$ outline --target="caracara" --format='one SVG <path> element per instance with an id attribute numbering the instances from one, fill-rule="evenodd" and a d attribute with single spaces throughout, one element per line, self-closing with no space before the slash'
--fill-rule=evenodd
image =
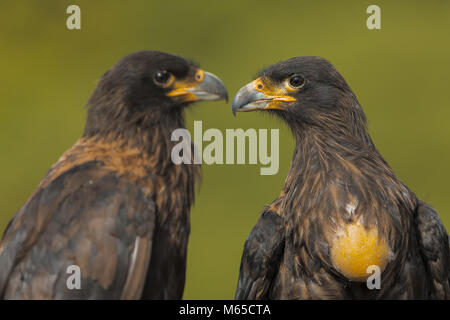
<path id="1" fill-rule="evenodd" d="M 375 147 L 366 127 L 366 117 L 354 94 L 344 79 L 327 60 L 317 57 L 297 57 L 271 66 L 262 71 L 257 79 L 240 89 L 233 100 L 233 112 L 268 110 L 286 122 L 296 139 L 296 145 L 289 172 L 279 197 L 265 208 L 245 244 L 235 299 L 450 299 L 449 276 L 450 263 L 448 235 L 435 210 L 417 198 L 397 177 Z"/>
<path id="2" fill-rule="evenodd" d="M 183 110 L 194 101 L 227 99 L 226 88 L 216 76 L 202 70 L 191 62 L 179 56 L 155 51 L 141 51 L 126 56 L 103 75 L 87 104 L 88 111 L 84 134 L 50 169 L 34 193 L 9 223 L 0 245 L 0 298 L 12 299 L 181 299 L 184 290 L 187 246 L 190 228 L 189 211 L 194 199 L 194 187 L 200 173 L 199 165 L 175 164 L 171 161 L 171 149 L 176 142 L 170 141 L 173 130 L 184 127 Z M 81 277 L 78 286 L 75 278 L 77 270 Z"/>

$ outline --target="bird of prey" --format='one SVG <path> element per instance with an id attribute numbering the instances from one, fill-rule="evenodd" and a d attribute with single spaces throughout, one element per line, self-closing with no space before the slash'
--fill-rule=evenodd
<path id="1" fill-rule="evenodd" d="M 325 59 L 318 57 L 297 57 L 273 65 L 263 70 L 257 79 L 240 89 L 233 100 L 233 113 L 265 109 L 279 117 L 291 128 L 296 144 L 289 172 L 279 197 L 264 209 L 256 225 L 252 230 L 244 247 L 235 299 L 450 299 L 449 276 L 450 263 L 448 235 L 436 211 L 429 205 L 419 200 L 399 179 L 377 150 L 367 130 L 365 114 L 354 94 L 340 73 Z"/>
<path id="2" fill-rule="evenodd" d="M 180 56 L 154 51 L 139 51 L 125 57 L 103 75 L 87 104 L 88 112 L 83 136 L 54 164 L 40 183 L 37 189 L 9 223 L 0 245 L 0 298 L 12 299 L 181 299 L 184 289 L 187 245 L 190 228 L 189 217 L 190 207 L 194 200 L 194 187 L 201 174 L 199 165 L 175 164 L 171 161 L 172 131 L 184 127 L 184 109 L 194 101 L 227 99 L 226 86 L 214 75 L 204 71 L 193 63 Z M 76 270 L 80 276 L 79 286 L 71 276 L 76 276 Z"/>

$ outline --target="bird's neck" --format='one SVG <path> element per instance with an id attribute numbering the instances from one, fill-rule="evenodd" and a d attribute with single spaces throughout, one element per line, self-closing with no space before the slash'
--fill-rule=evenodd
<path id="1" fill-rule="evenodd" d="M 194 200 L 195 184 L 199 181 L 201 174 L 200 165 L 190 164 L 173 164 L 171 157 L 172 148 L 177 142 L 170 141 L 173 130 L 185 127 L 181 115 L 177 117 L 169 117 L 162 122 L 152 122 L 145 119 L 132 125 L 125 124 L 108 134 L 100 134 L 93 131 L 86 131 L 73 147 L 66 151 L 52 167 L 42 181 L 41 186 L 47 185 L 61 174 L 72 168 L 94 161 L 107 170 L 114 172 L 119 176 L 126 176 L 129 181 L 140 186 L 145 194 L 155 198 L 158 210 L 164 211 L 165 215 L 161 218 L 163 222 L 169 215 L 173 218 L 182 214 L 182 209 L 190 207 Z M 184 197 L 175 197 L 178 191 Z"/>
<path id="2" fill-rule="evenodd" d="M 375 147 L 366 129 L 362 127 L 346 128 L 344 125 L 340 126 L 326 126 L 302 125 L 293 131 L 296 142 L 290 171 L 299 173 L 308 171 L 314 173 L 321 171 L 327 171 L 332 169 L 332 164 L 342 161 L 350 162 L 355 162 L 361 157 L 371 156 L 375 158 L 381 157 Z"/>
<path id="3" fill-rule="evenodd" d="M 316 126 L 310 126 L 294 132 L 296 144 L 289 172 L 280 197 L 284 204 L 279 207 L 285 212 L 300 215 L 310 210 L 318 207 L 323 203 L 333 201 L 336 197 L 336 190 L 347 192 L 345 196 L 351 194 L 357 197 L 360 203 L 370 204 L 381 199 L 385 203 L 395 203 L 399 201 L 404 202 L 406 207 L 414 208 L 415 197 L 396 176 L 392 169 L 376 149 L 367 131 L 356 137 L 351 131 L 329 129 L 328 131 Z M 302 199 L 299 201 L 291 201 L 294 199 Z M 365 130 L 363 127 L 356 130 Z M 369 191 L 367 186 L 371 186 Z M 295 209 L 292 205 L 296 205 Z"/>
<path id="4" fill-rule="evenodd" d="M 367 130 L 367 120 L 365 115 L 354 94 L 347 94 L 339 100 L 333 109 L 311 117 L 311 121 L 300 119 L 289 119 L 295 123 L 289 123 L 296 141 L 296 145 L 291 167 L 291 173 L 310 172 L 310 173 L 325 172 L 332 169 L 332 164 L 342 161 L 353 162 L 358 158 L 370 155 L 374 158 L 381 158 Z"/>
<path id="5" fill-rule="evenodd" d="M 294 209 L 298 212 L 307 210 L 323 200 L 330 185 L 336 183 L 347 183 L 352 184 L 351 179 L 356 175 L 361 175 L 359 169 L 362 165 L 380 169 L 384 173 L 393 174 L 391 169 L 379 154 L 365 128 L 355 128 L 351 130 L 344 130 L 337 127 L 326 128 L 312 125 L 308 126 L 297 126 L 293 132 L 296 142 L 290 169 L 284 184 L 281 198 L 287 199 L 285 204 L 291 206 L 290 199 L 294 198 L 308 200 L 301 203 L 302 209 Z M 359 131 L 359 136 L 354 134 Z"/>
<path id="6" fill-rule="evenodd" d="M 116 155 L 119 153 L 127 154 L 134 153 L 138 154 L 140 158 L 150 159 L 153 165 L 152 170 L 152 174 L 165 175 L 166 171 L 173 167 L 171 156 L 172 148 L 177 142 L 171 141 L 171 136 L 173 131 L 180 128 L 184 128 L 184 119 L 181 111 L 178 111 L 161 115 L 156 119 L 150 115 L 143 115 L 135 118 L 131 117 L 127 120 L 123 119 L 116 125 L 113 124 L 101 126 L 101 129 L 92 128 L 92 121 L 87 120 L 90 127 L 86 128 L 81 140 L 96 148 L 100 149 L 108 145 L 115 146 L 113 151 Z"/>

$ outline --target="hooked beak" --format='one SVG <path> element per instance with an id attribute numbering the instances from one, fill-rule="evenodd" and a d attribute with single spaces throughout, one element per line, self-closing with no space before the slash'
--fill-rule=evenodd
<path id="1" fill-rule="evenodd" d="M 257 110 L 262 110 L 275 109 L 284 110 L 283 103 L 297 101 L 294 97 L 282 93 L 281 90 L 277 90 L 276 88 L 270 89 L 262 84 L 262 80 L 259 78 L 241 88 L 236 94 L 232 103 L 232 111 L 234 116 L 238 112 L 245 112 Z"/>
<path id="2" fill-rule="evenodd" d="M 228 95 L 227 90 L 224 84 L 218 77 L 211 73 L 202 70 L 198 70 L 197 74 L 201 75 L 200 80 L 188 81 L 184 81 L 176 84 L 174 89 L 167 94 L 170 97 L 175 97 L 180 100 L 184 102 L 203 101 L 208 101 L 223 100 L 228 101 Z"/>

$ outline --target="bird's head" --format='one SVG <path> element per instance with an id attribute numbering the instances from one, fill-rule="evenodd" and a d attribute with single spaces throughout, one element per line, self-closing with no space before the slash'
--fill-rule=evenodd
<path id="1" fill-rule="evenodd" d="M 269 110 L 280 116 L 292 127 L 298 126 L 298 124 L 305 125 L 329 126 L 337 118 L 347 119 L 351 121 L 351 113 L 363 113 L 351 90 L 344 79 L 328 61 L 319 57 L 306 56 L 293 58 L 273 65 L 261 71 L 258 78 L 240 89 L 235 96 L 232 105 L 233 113 L 260 110 Z"/>
<path id="2" fill-rule="evenodd" d="M 225 86 L 219 78 L 212 74 L 201 69 L 194 63 L 180 56 L 156 51 L 139 51 L 126 56 L 120 60 L 109 70 L 103 76 L 88 102 L 88 116 L 86 129 L 100 130 L 104 127 L 119 126 L 136 122 L 141 122 L 145 119 L 150 123 L 157 123 L 166 119 L 170 120 L 182 111 L 184 107 L 196 101 L 227 100 L 227 91 Z"/>

